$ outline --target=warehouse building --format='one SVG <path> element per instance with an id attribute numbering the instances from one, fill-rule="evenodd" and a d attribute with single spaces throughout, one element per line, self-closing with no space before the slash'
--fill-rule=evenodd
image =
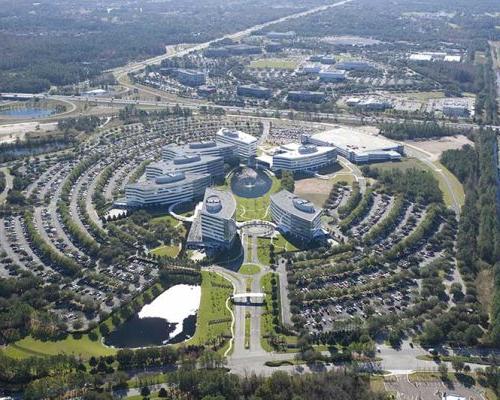
<path id="1" fill-rule="evenodd" d="M 328 82 L 335 82 L 342 81 L 346 79 L 346 71 L 342 69 L 338 69 L 329 67 L 331 68 L 326 68 L 321 70 L 319 73 L 319 77 L 321 81 Z"/>
<path id="2" fill-rule="evenodd" d="M 322 209 L 316 207 L 309 201 L 301 198 L 285 190 L 283 190 L 270 196 L 271 203 L 270 207 L 272 219 L 282 233 L 297 237 L 305 241 L 310 241 L 323 235 L 321 221 Z"/>
<path id="3" fill-rule="evenodd" d="M 365 163 L 381 161 L 399 160 L 404 152 L 403 145 L 378 135 L 374 135 L 368 134 L 360 130 L 356 130 L 351 127 L 337 127 L 333 129 L 315 134 L 310 137 L 308 141 L 319 146 L 330 146 L 334 147 L 339 155 L 354 163 Z"/>

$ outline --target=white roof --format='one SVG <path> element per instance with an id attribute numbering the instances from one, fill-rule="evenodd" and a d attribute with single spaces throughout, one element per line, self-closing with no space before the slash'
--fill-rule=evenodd
<path id="1" fill-rule="evenodd" d="M 253 136 L 249 134 L 242 131 L 231 129 L 225 128 L 221 128 L 217 133 L 217 135 L 231 137 L 238 141 L 249 144 L 252 143 L 257 142 L 257 139 Z"/>
<path id="2" fill-rule="evenodd" d="M 357 153 L 364 153 L 383 150 L 396 150 L 400 145 L 393 141 L 385 138 L 379 135 L 372 135 L 364 132 L 353 127 L 339 127 L 341 126 L 312 135 L 311 138 L 312 142 L 318 141 L 322 144 L 329 145 Z"/>
<path id="3" fill-rule="evenodd" d="M 432 55 L 428 54 L 411 54 L 409 58 L 411 59 L 409 60 L 422 61 L 431 61 L 432 59 Z"/>
<path id="4" fill-rule="evenodd" d="M 444 61 L 451 62 L 460 62 L 461 60 L 461 56 L 459 55 L 447 55 L 444 57 Z"/>
<path id="5" fill-rule="evenodd" d="M 265 297 L 265 293 L 248 292 L 246 293 L 234 294 L 233 297 L 233 299 L 238 299 L 252 297 L 261 298 Z"/>
<path id="6" fill-rule="evenodd" d="M 324 154 L 335 149 L 333 147 L 323 146 L 305 145 L 298 143 L 290 143 L 281 146 L 275 149 L 275 156 L 279 156 L 280 158 L 293 159 L 309 158 L 312 155 Z M 301 151 L 306 147 L 310 147 L 312 151 Z"/>

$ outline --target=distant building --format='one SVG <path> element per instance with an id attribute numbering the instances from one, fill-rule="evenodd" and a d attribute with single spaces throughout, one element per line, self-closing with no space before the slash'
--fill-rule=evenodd
<path id="1" fill-rule="evenodd" d="M 266 99 L 272 96 L 272 90 L 268 88 L 261 86 L 253 84 L 249 84 L 251 85 L 241 85 L 237 87 L 237 95 L 241 96 L 250 97 L 262 98 Z"/>
<path id="2" fill-rule="evenodd" d="M 244 44 L 235 44 L 233 45 L 228 45 L 221 47 L 208 47 L 204 52 L 205 57 L 211 57 L 216 58 L 220 57 L 237 56 L 241 55 L 262 54 L 262 49 L 260 46 Z"/>
<path id="3" fill-rule="evenodd" d="M 165 161 L 154 162 L 146 166 L 146 175 L 147 179 L 154 179 L 165 174 L 176 171 L 188 173 L 198 173 L 210 175 L 213 180 L 217 180 L 224 176 L 224 159 L 221 157 L 217 157 L 206 155 L 201 156 L 197 154 L 189 153 L 181 153 L 171 160 Z"/>
<path id="4" fill-rule="evenodd" d="M 367 61 L 361 60 L 344 60 L 337 63 L 336 66 L 338 69 L 349 70 L 358 70 L 356 71 L 366 70 L 372 68 L 371 64 Z"/>
<path id="5" fill-rule="evenodd" d="M 292 39 L 296 37 L 296 32 L 292 31 L 282 32 L 278 32 L 272 31 L 267 33 L 266 32 L 266 37 L 272 39 L 277 39 L 275 40 L 284 39 Z"/>
<path id="6" fill-rule="evenodd" d="M 186 174 L 182 172 L 173 172 L 156 178 L 152 181 L 129 184 L 125 186 L 125 193 L 126 205 L 129 207 L 145 207 L 161 205 L 169 205 L 181 202 L 191 202 L 202 196 L 211 181 L 209 174 Z"/>
<path id="7" fill-rule="evenodd" d="M 283 46 L 281 43 L 275 42 L 270 42 L 265 45 L 265 50 L 268 52 L 278 52 L 282 51 L 284 47 Z"/>
<path id="8" fill-rule="evenodd" d="M 199 96 L 207 97 L 216 93 L 217 91 L 216 87 L 211 85 L 203 85 L 199 87 L 198 86 L 197 92 Z"/>
<path id="9" fill-rule="evenodd" d="M 302 65 L 297 71 L 298 73 L 305 74 L 319 74 L 323 68 L 321 64 L 313 63 L 309 63 Z"/>
<path id="10" fill-rule="evenodd" d="M 199 142 L 194 142 L 183 145 L 170 144 L 163 147 L 162 150 L 162 159 L 165 161 L 174 160 L 179 154 L 192 153 L 202 156 L 222 157 L 226 161 L 230 159 L 234 156 L 236 150 L 236 146 L 232 144 L 216 142 L 217 141 L 203 141 Z"/>
<path id="11" fill-rule="evenodd" d="M 330 65 L 335 64 L 336 60 L 335 57 L 331 56 L 325 56 L 320 59 L 320 63 L 323 64 Z"/>
<path id="12" fill-rule="evenodd" d="M 188 86 L 194 86 L 192 87 L 204 85 L 206 82 L 206 75 L 204 72 L 184 69 L 177 69 L 176 74 L 177 80 L 182 84 Z"/>
<path id="13" fill-rule="evenodd" d="M 289 91 L 288 94 L 288 101 L 299 102 L 311 102 L 318 103 L 324 101 L 326 97 L 325 93 L 316 91 Z"/>
<path id="14" fill-rule="evenodd" d="M 469 105 L 466 100 L 460 99 L 445 99 L 443 103 L 442 111 L 444 115 L 451 117 L 469 117 L 470 115 Z"/>
<path id="15" fill-rule="evenodd" d="M 319 146 L 330 146 L 334 147 L 339 155 L 354 163 L 364 163 L 394 160 L 399 160 L 404 151 L 403 145 L 397 143 L 378 135 L 370 135 L 354 128 L 336 127 L 336 128 L 312 135 L 309 139 L 310 142 Z"/>
<path id="16" fill-rule="evenodd" d="M 369 111 L 383 111 L 392 108 L 392 103 L 385 99 L 376 97 L 366 97 L 368 98 L 363 98 L 355 100 L 351 98 L 346 101 L 346 104 L 350 106 L 355 107 L 362 110 Z"/>
<path id="17" fill-rule="evenodd" d="M 226 57 L 230 56 L 230 51 L 225 47 L 208 47 L 203 53 L 205 57 L 214 58 L 219 58 Z"/>
<path id="18" fill-rule="evenodd" d="M 301 198 L 285 190 L 283 190 L 270 196 L 271 203 L 270 206 L 272 220 L 284 234 L 288 234 L 299 238 L 306 241 L 310 241 L 319 236 L 323 235 L 323 231 L 321 225 L 321 221 L 322 209 L 316 207 L 309 201 Z"/>
<path id="19" fill-rule="evenodd" d="M 322 69 L 319 73 L 319 77 L 321 81 L 328 82 L 335 82 L 342 81 L 346 79 L 346 71 L 341 69 L 332 68 L 328 68 L 326 69 Z"/>
<path id="20" fill-rule="evenodd" d="M 317 146 L 313 144 L 304 144 L 293 143 L 280 146 L 274 151 L 272 162 L 272 171 L 284 170 L 294 172 L 317 171 L 323 167 L 330 165 L 336 162 L 336 151 L 333 147 L 325 146 Z"/>
<path id="21" fill-rule="evenodd" d="M 227 144 L 235 146 L 235 155 L 239 157 L 242 160 L 247 160 L 253 157 L 255 157 L 257 149 L 257 139 L 253 136 L 247 133 L 241 131 L 228 129 L 229 128 L 221 128 L 216 134 L 216 142 L 219 144 Z"/>

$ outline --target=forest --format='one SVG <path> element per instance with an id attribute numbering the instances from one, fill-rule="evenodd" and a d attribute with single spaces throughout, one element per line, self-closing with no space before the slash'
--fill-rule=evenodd
<path id="1" fill-rule="evenodd" d="M 474 282 L 478 274 L 483 270 L 491 271 L 494 278 L 494 295 L 490 307 L 491 322 L 489 340 L 496 346 L 500 345 L 500 270 L 498 262 L 500 255 L 500 223 L 498 198 L 498 147 L 496 134 L 491 130 L 482 130 L 475 139 L 475 150 L 470 145 L 458 150 L 449 150 L 443 153 L 440 161 L 458 177 L 465 187 L 465 203 L 462 209 L 457 240 L 457 253 L 458 265 L 466 284 L 467 294 L 474 296 L 477 291 Z"/>
<path id="2" fill-rule="evenodd" d="M 455 128 L 448 127 L 443 124 L 440 124 L 434 121 L 430 121 L 422 123 L 409 121 L 404 122 L 384 123 L 380 124 L 380 133 L 389 138 L 395 140 L 411 140 L 419 138 L 432 138 L 448 136 L 454 136 L 459 134 L 468 135 L 470 131 L 468 130 L 459 130 Z"/>
<path id="3" fill-rule="evenodd" d="M 166 45 L 204 42 L 226 33 L 235 32 L 256 24 L 271 20 L 321 4 L 322 0 L 303 0 L 299 6 L 292 6 L 284 1 L 278 1 L 275 7 L 268 7 L 265 0 L 249 1 L 239 0 L 228 3 L 221 0 L 210 0 L 202 2 L 191 0 L 183 1 L 181 9 L 178 2 L 159 2 L 147 0 L 110 6 L 95 0 L 85 2 L 84 6 L 76 0 L 45 3 L 20 2 L 9 0 L 2 3 L 0 14 L 0 53 L 0 92 L 41 92 L 49 89 L 51 85 L 66 85 L 92 78 L 107 69 L 126 64 L 129 60 L 145 58 L 164 53 Z"/>

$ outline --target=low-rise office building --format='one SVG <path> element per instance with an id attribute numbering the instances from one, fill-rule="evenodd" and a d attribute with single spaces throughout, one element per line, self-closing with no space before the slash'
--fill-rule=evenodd
<path id="1" fill-rule="evenodd" d="M 289 91 L 287 97 L 288 101 L 299 102 L 307 102 L 320 103 L 326 99 L 325 93 L 316 91 Z"/>
<path id="2" fill-rule="evenodd" d="M 381 161 L 400 160 L 404 150 L 403 145 L 378 135 L 372 135 L 351 127 L 336 127 L 336 128 L 312 135 L 308 140 L 311 143 L 321 146 L 329 146 L 334 147 L 339 155 L 355 163 L 365 163 Z"/>
<path id="3" fill-rule="evenodd" d="M 165 161 L 174 160 L 179 155 L 188 153 L 204 156 L 222 157 L 226 161 L 230 159 L 235 155 L 236 145 L 228 143 L 224 143 L 213 141 L 201 141 L 199 142 L 193 142 L 183 145 L 171 144 L 167 145 L 162 148 L 162 159 Z"/>
<path id="4" fill-rule="evenodd" d="M 217 180 L 224 176 L 224 159 L 221 157 L 217 157 L 206 155 L 200 156 L 199 154 L 187 153 L 181 153 L 171 160 L 154 162 L 146 166 L 146 175 L 147 179 L 154 179 L 170 172 L 178 171 L 188 173 L 197 173 L 210 175 L 213 180 Z"/>
<path id="5" fill-rule="evenodd" d="M 176 72 L 176 77 L 179 82 L 184 85 L 189 86 L 194 86 L 192 87 L 204 85 L 206 82 L 206 75 L 204 72 L 185 69 L 178 69 Z"/>
<path id="6" fill-rule="evenodd" d="M 262 98 L 266 99 L 271 97 L 272 93 L 272 89 L 268 88 L 254 84 L 248 85 L 241 85 L 237 87 L 237 95 L 241 96 L 250 97 Z"/>
<path id="7" fill-rule="evenodd" d="M 162 205 L 169 205 L 181 202 L 191 202 L 203 196 L 206 188 L 210 185 L 211 179 L 209 174 L 186 174 L 182 172 L 173 172 L 156 178 L 151 181 L 141 182 L 125 185 L 125 191 L 126 205 L 129 207 L 148 207 Z"/>
<path id="8" fill-rule="evenodd" d="M 273 221 L 284 234 L 288 234 L 299 238 L 302 240 L 309 241 L 323 235 L 321 221 L 322 209 L 316 207 L 309 201 L 301 198 L 285 190 L 283 190 L 270 196 L 271 203 L 270 208 Z"/>
<path id="9" fill-rule="evenodd" d="M 330 68 L 325 68 L 327 69 L 322 69 L 319 73 L 319 77 L 321 81 L 328 82 L 335 82 L 342 81 L 346 79 L 346 71 L 342 69 Z"/>
<path id="10" fill-rule="evenodd" d="M 235 152 L 234 154 L 244 161 L 256 156 L 257 148 L 257 139 L 253 136 L 247 133 L 241 131 L 225 128 L 221 128 L 216 134 L 216 142 L 220 144 L 227 144 L 235 146 Z"/>
<path id="11" fill-rule="evenodd" d="M 358 71 L 365 70 L 372 68 L 372 66 L 368 61 L 360 60 L 345 60 L 338 62 L 336 65 L 338 69 L 349 70 L 354 70 Z"/>
<path id="12" fill-rule="evenodd" d="M 313 144 L 304 144 L 293 143 L 280 146 L 275 150 L 272 161 L 272 171 L 284 170 L 294 172 L 315 171 L 332 164 L 336 162 L 336 151 L 333 147 L 325 146 L 317 146 Z"/>

